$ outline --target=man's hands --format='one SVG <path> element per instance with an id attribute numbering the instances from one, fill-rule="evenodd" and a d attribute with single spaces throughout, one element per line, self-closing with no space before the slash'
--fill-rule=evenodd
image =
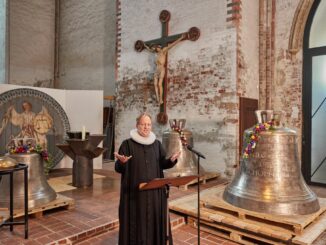
<path id="1" fill-rule="evenodd" d="M 115 159 L 116 157 L 120 162 L 125 163 L 133 156 L 129 156 L 121 155 L 116 152 L 114 152 Z M 173 163 L 176 159 L 177 160 L 181 153 L 181 151 L 178 152 L 173 154 L 172 155 L 170 158 L 170 159 Z"/>
<path id="2" fill-rule="evenodd" d="M 172 155 L 170 158 L 170 159 L 173 163 L 176 159 L 177 160 L 181 153 L 181 151 L 178 152 L 173 154 Z"/>
<path id="3" fill-rule="evenodd" d="M 130 156 L 120 155 L 116 152 L 114 152 L 115 159 L 116 157 L 120 162 L 125 163 L 133 156 Z"/>

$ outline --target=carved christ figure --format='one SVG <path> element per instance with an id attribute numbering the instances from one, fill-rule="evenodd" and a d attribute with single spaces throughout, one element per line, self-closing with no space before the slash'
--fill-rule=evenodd
<path id="1" fill-rule="evenodd" d="M 163 81 L 165 76 L 166 70 L 165 63 L 166 65 L 167 55 L 169 50 L 181 41 L 186 37 L 183 33 L 180 38 L 179 38 L 173 42 L 168 44 L 165 48 L 160 45 L 156 44 L 149 46 L 151 47 L 147 46 L 144 42 L 144 47 L 149 51 L 155 53 L 156 53 L 156 70 L 154 74 L 154 84 L 156 96 L 158 103 L 161 104 L 163 103 Z"/>

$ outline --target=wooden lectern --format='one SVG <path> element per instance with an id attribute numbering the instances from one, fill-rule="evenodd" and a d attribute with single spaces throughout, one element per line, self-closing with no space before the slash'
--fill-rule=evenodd
<path id="1" fill-rule="evenodd" d="M 146 183 L 142 183 L 139 185 L 139 189 L 142 190 L 148 190 L 162 188 L 166 186 L 173 186 L 178 187 L 184 185 L 185 185 L 198 177 L 197 175 L 192 175 L 188 176 L 177 177 L 163 178 L 156 178 Z M 166 223 L 167 227 L 166 231 L 167 233 L 166 240 L 166 244 L 168 244 L 170 236 L 169 231 L 170 233 L 169 226 L 169 212 L 168 201 L 167 201 L 166 212 L 167 216 Z M 169 192 L 167 192 L 167 199 L 169 198 Z"/>

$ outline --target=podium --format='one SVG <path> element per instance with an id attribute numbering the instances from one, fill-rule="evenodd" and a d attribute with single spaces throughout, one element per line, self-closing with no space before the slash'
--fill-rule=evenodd
<path id="1" fill-rule="evenodd" d="M 163 178 L 156 178 L 146 183 L 142 183 L 138 186 L 141 191 L 144 190 L 149 190 L 162 188 L 168 186 L 173 186 L 178 187 L 182 185 L 185 185 L 198 177 L 197 175 L 192 175 L 188 176 L 177 177 Z M 170 243 L 169 242 L 170 236 L 169 216 L 169 212 L 168 201 L 167 202 L 166 209 L 167 218 L 166 219 L 166 233 L 167 231 L 166 240 L 166 244 Z M 167 200 L 168 200 L 169 196 L 169 191 L 167 191 Z"/>

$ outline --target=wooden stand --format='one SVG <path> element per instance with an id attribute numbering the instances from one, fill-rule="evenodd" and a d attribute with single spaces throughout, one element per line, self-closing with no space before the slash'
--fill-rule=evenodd
<path id="1" fill-rule="evenodd" d="M 203 183 L 201 184 L 206 184 L 206 181 L 217 178 L 220 176 L 220 173 L 216 172 L 205 172 L 204 174 L 200 176 L 199 181 Z M 198 182 L 197 178 L 192 181 L 191 181 L 185 185 L 179 186 L 179 189 L 188 190 L 188 187 L 192 185 L 197 184 Z"/>
<path id="2" fill-rule="evenodd" d="M 193 175 L 191 176 L 187 176 L 171 178 L 160 178 L 154 179 L 147 183 L 142 183 L 139 185 L 139 189 L 142 190 L 158 189 L 167 186 L 174 186 L 176 187 L 187 184 L 189 182 L 197 178 L 199 176 L 195 176 Z M 166 210 L 167 219 L 166 220 L 166 227 L 167 225 L 166 232 L 167 232 L 166 239 L 166 244 L 170 243 L 169 242 L 170 236 L 169 231 L 170 233 L 169 224 L 169 207 L 168 202 L 167 200 Z M 167 191 L 167 199 L 169 198 L 169 195 Z"/>
<path id="3" fill-rule="evenodd" d="M 298 244 L 309 245 L 313 243 L 322 232 L 326 230 L 326 198 L 319 198 L 320 210 L 312 214 L 287 216 L 275 215 L 255 212 L 239 208 L 228 203 L 223 200 L 222 196 L 225 186 L 220 186 L 201 191 L 201 205 L 200 210 L 201 214 L 200 221 L 202 229 L 213 234 L 223 237 L 242 244 L 258 244 L 262 243 L 267 244 Z M 193 194 L 170 202 L 170 209 L 188 215 L 188 219 L 191 225 L 197 226 L 198 221 L 195 219 L 196 215 L 196 194 Z"/>
<path id="4" fill-rule="evenodd" d="M 167 185 L 172 186 L 178 187 L 186 184 L 192 181 L 198 177 L 196 175 L 192 175 L 190 176 L 176 177 L 164 178 L 160 178 L 154 179 L 149 182 L 140 184 L 139 187 L 140 190 L 145 190 L 161 188 Z"/>

